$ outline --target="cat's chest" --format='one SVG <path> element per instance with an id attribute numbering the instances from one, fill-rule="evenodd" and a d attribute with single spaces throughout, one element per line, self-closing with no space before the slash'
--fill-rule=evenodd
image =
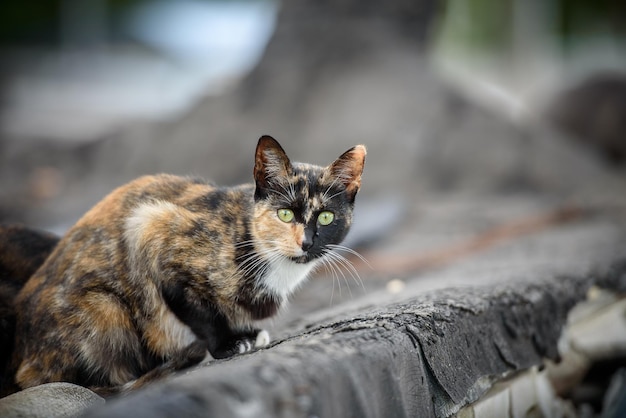
<path id="1" fill-rule="evenodd" d="M 286 298 L 298 288 L 306 279 L 315 267 L 316 263 L 312 262 L 304 264 L 297 263 L 287 259 L 270 261 L 266 267 L 265 271 L 260 279 L 261 285 L 282 298 Z"/>

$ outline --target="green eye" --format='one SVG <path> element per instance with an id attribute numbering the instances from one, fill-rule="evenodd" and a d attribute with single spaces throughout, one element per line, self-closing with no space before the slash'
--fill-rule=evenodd
<path id="1" fill-rule="evenodd" d="M 278 216 L 280 220 L 287 223 L 291 222 L 294 218 L 294 212 L 290 209 L 279 209 L 277 213 Z"/>
<path id="2" fill-rule="evenodd" d="M 332 212 L 328 211 L 324 211 L 320 213 L 318 217 L 318 221 L 320 225 L 326 226 L 332 223 L 334 219 L 334 215 Z"/>

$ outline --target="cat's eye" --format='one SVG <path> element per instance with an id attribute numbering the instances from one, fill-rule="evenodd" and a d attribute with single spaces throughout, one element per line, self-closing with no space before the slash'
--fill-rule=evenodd
<path id="1" fill-rule="evenodd" d="M 332 223 L 334 219 L 334 213 L 329 211 L 324 211 L 319 214 L 318 219 L 319 224 L 323 226 L 326 226 Z"/>
<path id="2" fill-rule="evenodd" d="M 280 220 L 287 223 L 291 222 L 294 218 L 294 213 L 291 209 L 287 209 L 283 208 L 278 210 L 277 214 Z"/>

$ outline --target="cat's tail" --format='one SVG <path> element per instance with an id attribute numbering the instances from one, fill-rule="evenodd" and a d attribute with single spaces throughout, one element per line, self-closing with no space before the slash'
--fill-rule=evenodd
<path id="1" fill-rule="evenodd" d="M 43 263 L 58 242 L 60 238 L 46 232 L 35 230 L 19 225 L 10 225 L 0 224 L 0 378 L 0 396 L 6 395 L 14 391 L 13 378 L 7 370 L 12 355 L 15 337 L 15 323 L 16 313 L 14 305 L 14 300 L 24 285 L 32 275 Z"/>
<path id="2" fill-rule="evenodd" d="M 206 358 L 208 354 L 206 341 L 201 340 L 196 340 L 182 350 L 169 360 L 136 379 L 122 385 L 109 387 L 90 387 L 89 389 L 106 398 L 114 396 L 123 396 L 148 384 L 174 374 L 180 371 L 196 365 Z"/>

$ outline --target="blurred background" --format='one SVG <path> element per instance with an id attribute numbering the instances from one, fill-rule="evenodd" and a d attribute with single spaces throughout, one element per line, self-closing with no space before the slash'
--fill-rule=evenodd
<path id="1" fill-rule="evenodd" d="M 365 243 L 407 228 L 401 224 L 426 217 L 432 204 L 453 208 L 479 223 L 487 210 L 518 213 L 539 201 L 548 206 L 574 201 L 607 201 L 623 193 L 626 150 L 626 3 L 607 0 L 416 0 L 367 1 L 263 0 L 3 0 L 0 5 L 0 221 L 23 223 L 61 233 L 110 190 L 142 174 L 162 172 L 199 175 L 227 185 L 250 181 L 256 140 L 264 133 L 278 138 L 292 159 L 325 164 L 356 143 L 367 144 L 369 153 L 354 240 Z M 510 203 L 482 206 L 478 203 L 497 195 Z M 446 238 L 460 229 L 449 223 Z M 440 235 L 430 232 L 431 244 Z"/>

